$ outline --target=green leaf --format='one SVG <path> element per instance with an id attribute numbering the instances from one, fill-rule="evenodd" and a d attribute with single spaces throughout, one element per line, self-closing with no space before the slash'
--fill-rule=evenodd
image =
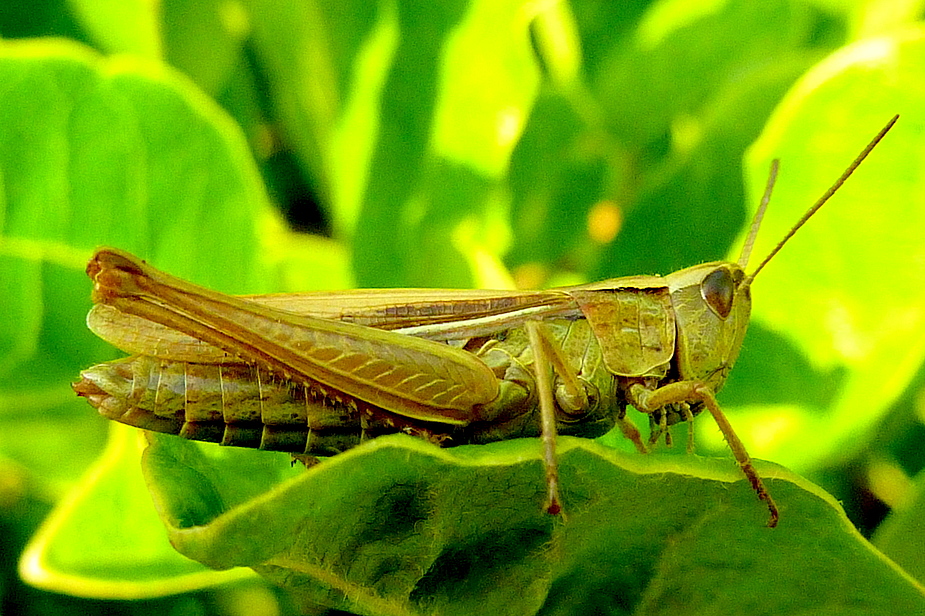
<path id="1" fill-rule="evenodd" d="M 925 539 L 925 526 L 921 523 L 925 513 L 925 473 L 920 473 L 916 478 L 911 489 L 905 494 L 904 498 L 878 528 L 872 539 L 873 543 L 920 582 L 925 581 L 925 555 L 920 547 Z"/>
<path id="2" fill-rule="evenodd" d="M 84 28 L 101 48 L 112 53 L 131 53 L 154 60 L 160 57 L 162 49 L 159 24 L 159 4 L 150 0 L 68 0 L 67 3 Z"/>
<path id="3" fill-rule="evenodd" d="M 213 567 L 251 566 L 305 600 L 365 614 L 672 614 L 682 606 L 685 614 L 805 612 L 875 614 L 914 613 L 925 609 L 924 590 L 869 546 L 856 532 L 830 496 L 781 468 L 763 463 L 760 467 L 784 507 L 778 529 L 765 528 L 767 512 L 733 464 L 727 461 L 684 456 L 620 454 L 582 439 L 564 438 L 559 442 L 565 518 L 543 514 L 544 483 L 539 440 L 528 439 L 444 449 L 401 435 L 379 438 L 293 475 L 285 456 L 223 450 L 155 434 L 145 457 L 145 470 L 176 549 Z M 274 486 L 261 493 L 258 483 Z"/>
<path id="4" fill-rule="evenodd" d="M 249 33 L 249 18 L 244 7 L 239 3 L 223 3 L 216 0 L 203 1 L 171 0 L 161 4 L 162 18 L 159 24 L 162 30 L 165 59 L 192 79 L 208 94 L 215 96 L 227 86 L 236 65 L 241 62 L 246 37 Z"/>
<path id="5" fill-rule="evenodd" d="M 296 3 L 250 0 L 246 4 L 252 24 L 252 38 L 266 76 L 272 85 L 269 92 L 277 118 L 321 203 L 328 213 L 334 232 L 343 237 L 352 237 L 358 220 L 363 190 L 369 179 L 369 168 L 380 128 L 379 108 L 383 89 L 398 42 L 396 6 L 392 3 L 373 3 L 361 1 Z"/>
<path id="6" fill-rule="evenodd" d="M 134 599 L 156 597 L 193 590 L 253 575 L 245 569 L 228 572 L 211 571 L 192 561 L 179 558 L 163 532 L 163 526 L 150 501 L 139 463 L 140 435 L 137 430 L 116 424 L 111 424 L 112 435 L 106 450 L 79 485 L 60 503 L 31 540 L 21 559 L 20 570 L 22 577 L 38 587 L 77 596 L 112 599 Z"/>
<path id="7" fill-rule="evenodd" d="M 476 240 L 481 251 L 497 257 L 505 247 L 507 238 L 506 202 L 501 181 L 509 158 L 524 125 L 538 87 L 539 70 L 531 49 L 523 0 L 500 2 L 472 0 L 452 3 L 402 2 L 398 4 L 398 29 L 402 33 L 381 99 L 379 135 L 365 188 L 355 248 L 357 280 L 362 286 L 471 286 L 474 279 L 471 264 L 464 254 Z"/>
<path id="8" fill-rule="evenodd" d="M 597 29 L 600 22 L 623 28 L 640 9 L 635 3 L 606 3 L 593 7 L 576 2 L 575 10 L 586 53 L 586 91 L 547 87 L 514 154 L 511 172 L 515 242 L 507 260 L 513 267 L 569 268 L 586 281 L 636 274 L 666 274 L 699 262 L 722 258 L 744 222 L 742 152 L 758 136 L 772 109 L 799 75 L 839 43 L 840 22 L 799 3 L 780 1 L 756 3 L 745 0 L 709 3 L 684 1 L 652 2 L 632 30 L 621 36 Z M 599 212 L 610 213 L 612 232 L 602 232 Z"/>
<path id="9" fill-rule="evenodd" d="M 595 75 L 598 81 L 596 85 L 602 103 L 614 106 L 614 116 L 623 118 L 617 130 L 627 133 L 632 141 L 646 142 L 657 137 L 683 114 L 698 115 L 704 106 L 709 104 L 715 93 L 747 75 L 769 68 L 779 57 L 799 52 L 809 57 L 841 40 L 838 21 L 822 21 L 807 4 L 776 0 L 755 3 L 744 0 L 705 3 L 694 0 L 672 0 L 653 3 L 640 21 L 634 35 L 613 46 L 609 56 Z"/>

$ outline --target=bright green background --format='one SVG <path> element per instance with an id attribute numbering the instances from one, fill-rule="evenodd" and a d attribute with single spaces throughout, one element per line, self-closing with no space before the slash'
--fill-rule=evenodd
<path id="1" fill-rule="evenodd" d="M 4 559 L 1 611 L 214 614 L 287 612 L 306 600 L 360 613 L 589 613 L 680 613 L 756 613 L 753 598 L 771 613 L 885 613 L 925 611 L 922 544 L 923 458 L 921 367 L 925 349 L 925 117 L 925 31 L 922 5 L 908 2 L 693 1 L 553 4 L 491 0 L 354 2 L 245 0 L 238 2 L 72 2 L 0 8 L 0 290 L 0 550 L 23 555 L 19 570 L 40 592 L 17 581 L 14 559 Z M 697 421 L 697 457 L 683 456 L 684 445 L 641 458 L 619 437 L 592 443 L 563 438 L 565 525 L 537 516 L 541 474 L 534 440 L 442 451 L 404 436 L 371 443 L 305 474 L 284 456 L 204 447 L 156 436 L 142 466 L 137 431 L 106 423 L 68 389 L 81 368 L 119 355 L 83 327 L 90 289 L 82 269 L 95 245 L 125 248 L 172 273 L 232 294 L 369 286 L 497 286 L 508 277 L 536 287 L 671 270 L 737 253 L 734 243 L 762 192 L 771 158 L 781 158 L 781 174 L 752 260 L 760 259 L 896 112 L 900 122 L 846 186 L 761 274 L 754 285 L 754 318 L 740 361 L 719 399 L 754 457 L 781 465 L 761 464 L 784 517 L 776 532 L 763 528 L 764 513 L 735 468 L 713 422 Z M 313 192 L 331 232 L 325 237 L 292 234 L 274 204 L 286 208 Z M 622 226 L 614 241 L 593 241 L 587 223 L 595 206 L 620 212 Z M 163 526 L 180 552 L 214 566 L 248 565 L 297 592 L 290 597 L 269 589 L 245 567 L 216 573 L 174 552 Z M 903 572 L 870 547 L 852 524 L 907 569 Z"/>

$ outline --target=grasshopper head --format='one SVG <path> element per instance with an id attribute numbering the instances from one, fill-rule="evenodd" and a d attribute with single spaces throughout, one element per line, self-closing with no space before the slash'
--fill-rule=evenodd
<path id="1" fill-rule="evenodd" d="M 793 236 L 829 199 L 842 185 L 898 120 L 895 115 L 865 148 L 836 181 L 806 212 L 749 275 L 744 272 L 776 179 L 779 161 L 773 161 L 765 192 L 751 225 L 738 262 L 711 262 L 681 270 L 670 275 L 667 279 L 676 317 L 676 350 L 678 379 L 699 381 L 711 385 L 714 391 L 719 391 L 738 356 L 747 328 L 751 307 L 750 286 L 757 275 Z"/>
<path id="2" fill-rule="evenodd" d="M 676 346 L 677 369 L 681 380 L 695 380 L 710 384 L 715 392 L 721 388 L 739 353 L 749 320 L 751 305 L 749 282 L 742 267 L 732 262 L 711 262 L 684 269 L 669 275 L 667 279 L 675 314 L 677 331 Z"/>
<path id="3" fill-rule="evenodd" d="M 789 231 L 747 276 L 745 270 L 778 172 L 778 161 L 773 161 L 765 192 L 747 235 L 738 262 L 711 262 L 681 270 L 666 277 L 675 318 L 675 373 L 667 375 L 677 381 L 694 381 L 708 385 L 715 393 L 721 389 L 738 356 L 748 326 L 751 304 L 750 287 L 758 274 L 794 235 L 834 194 L 893 126 L 899 117 L 895 115 L 865 148 L 836 181 L 806 212 Z M 661 421 L 661 426 L 671 425 L 698 413 L 703 408 L 703 404 L 696 404 L 682 411 L 680 405 L 667 405 L 661 417 L 650 416 L 652 422 Z"/>

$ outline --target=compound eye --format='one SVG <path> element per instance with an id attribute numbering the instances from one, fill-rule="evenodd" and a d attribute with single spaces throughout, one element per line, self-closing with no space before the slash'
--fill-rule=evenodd
<path id="1" fill-rule="evenodd" d="M 701 295 L 711 309 L 724 320 L 730 314 L 732 307 L 736 286 L 732 273 L 727 268 L 723 267 L 715 270 L 706 276 L 701 283 Z"/>

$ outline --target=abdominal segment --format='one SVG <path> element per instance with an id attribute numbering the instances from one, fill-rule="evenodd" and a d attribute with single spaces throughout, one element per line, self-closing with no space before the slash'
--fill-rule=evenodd
<path id="1" fill-rule="evenodd" d="M 333 455 L 357 445 L 363 440 L 386 433 L 403 431 L 390 417 L 361 410 L 352 398 L 339 399 L 325 392 L 319 387 L 302 384 L 277 377 L 264 370 L 248 364 L 204 364 L 168 361 L 139 355 L 91 367 L 81 373 L 82 380 L 73 386 L 76 392 L 83 396 L 107 418 L 140 428 L 178 435 L 190 439 L 243 447 L 317 455 Z"/>

